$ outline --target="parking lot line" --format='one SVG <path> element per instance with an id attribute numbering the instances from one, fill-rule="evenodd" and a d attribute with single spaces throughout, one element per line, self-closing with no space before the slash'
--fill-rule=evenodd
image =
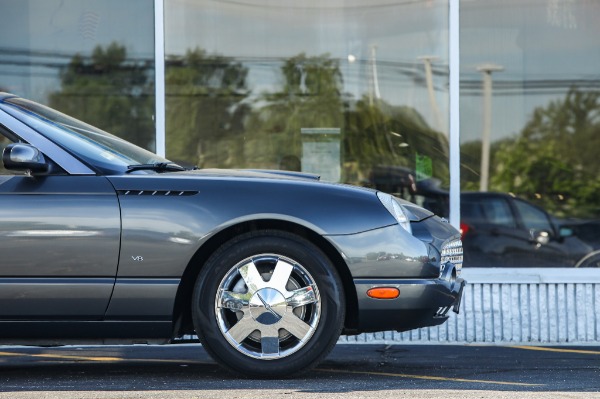
<path id="1" fill-rule="evenodd" d="M 600 351 L 580 350 L 575 349 L 553 348 L 546 347 L 530 346 L 509 346 L 512 348 L 528 350 L 553 352 L 564 353 L 586 354 L 589 355 L 600 355 Z"/>
<path id="2" fill-rule="evenodd" d="M 117 357 L 94 357 L 78 356 L 70 355 L 48 354 L 34 354 L 15 352 L 0 352 L 0 356 L 25 357 L 45 358 L 52 359 L 75 360 L 95 361 L 100 362 L 109 362 L 122 361 L 126 359 Z"/>
<path id="3" fill-rule="evenodd" d="M 453 382 L 470 383 L 475 383 L 518 386 L 529 387 L 540 387 L 546 384 L 535 384 L 512 382 L 503 381 L 485 380 L 469 379 L 445 377 L 407 374 L 393 373 L 379 372 L 359 371 L 343 370 L 329 369 L 316 369 L 316 371 L 325 372 L 352 374 L 373 375 L 391 377 L 395 377 L 413 379 L 417 379 L 441 381 Z"/>
<path id="4" fill-rule="evenodd" d="M 50 353 L 46 354 L 35 354 L 19 352 L 0 352 L 0 357 L 4 356 L 9 357 L 28 357 L 49 359 L 98 362 L 137 362 L 160 363 L 192 364 L 197 365 L 214 365 L 214 363 L 199 361 L 179 359 L 166 359 L 144 358 L 133 358 L 113 357 L 91 356 L 82 356 L 53 354 Z"/>

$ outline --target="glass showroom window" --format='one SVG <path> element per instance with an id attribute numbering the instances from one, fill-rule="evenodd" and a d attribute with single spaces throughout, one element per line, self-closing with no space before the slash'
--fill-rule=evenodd
<path id="1" fill-rule="evenodd" d="M 3 0 L 0 7 L 0 91 L 6 91 L 47 104 L 151 150 L 155 149 L 154 104 L 154 13 L 153 0 L 106 0 L 102 1 L 86 0 Z"/>
<path id="2" fill-rule="evenodd" d="M 449 177 L 448 166 L 448 1 L 442 1 L 295 1 L 246 0 L 233 2 L 166 0 L 165 5 L 167 158 L 203 167 L 283 169 L 317 173 L 325 180 L 375 187 L 421 203 L 427 199 L 419 195 L 422 185 L 432 192 L 443 192 L 442 202 L 446 202 Z"/>
<path id="3" fill-rule="evenodd" d="M 600 3 L 591 1 L 561 0 L 480 0 L 461 2 L 461 185 L 463 242 L 465 246 L 465 266 L 548 267 L 596 267 L 600 265 L 600 175 L 600 158 L 597 153 L 600 146 L 600 81 L 597 74 L 600 69 L 600 53 L 598 49 Z M 491 205 L 501 201 L 506 204 L 513 228 L 507 228 L 493 221 L 499 216 Z"/>

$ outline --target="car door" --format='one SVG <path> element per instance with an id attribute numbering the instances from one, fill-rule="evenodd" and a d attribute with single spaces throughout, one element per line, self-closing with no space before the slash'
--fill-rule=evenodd
<path id="1" fill-rule="evenodd" d="M 47 320 L 76 319 L 95 320 L 103 318 L 114 286 L 117 267 L 120 241 L 120 211 L 115 191 L 106 178 L 92 173 L 80 173 L 86 168 L 81 166 L 75 176 L 59 166 L 56 173 L 44 176 L 33 176 L 0 168 L 0 320 Z M 15 141 L 25 141 L 17 133 L 21 128 L 31 136 L 33 130 L 13 120 L 0 119 L 0 142 L 2 146 Z M 47 147 L 53 149 L 54 155 L 60 156 L 60 150 L 46 142 Z M 10 122 L 12 129 L 6 127 L 6 122 Z"/>
<path id="2" fill-rule="evenodd" d="M 568 248 L 564 243 L 560 241 L 556 231 L 547 213 L 543 210 L 533 205 L 516 198 L 513 202 L 519 216 L 520 227 L 528 238 L 528 249 L 526 261 L 528 266 L 541 267 L 572 267 L 576 259 L 570 259 Z"/>
<path id="3" fill-rule="evenodd" d="M 461 222 L 464 226 L 463 231 L 463 240 L 465 255 L 465 266 L 472 267 L 517 267 L 524 253 L 528 252 L 528 239 L 518 227 L 514 214 L 507 198 L 488 195 L 479 195 L 475 197 L 462 197 L 461 202 Z"/>

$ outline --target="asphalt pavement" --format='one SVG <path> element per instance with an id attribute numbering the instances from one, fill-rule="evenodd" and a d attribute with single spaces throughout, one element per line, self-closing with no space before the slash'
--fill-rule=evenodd
<path id="1" fill-rule="evenodd" d="M 0 347 L 0 398 L 65 398 L 266 398 L 403 398 L 600 398 L 600 347 L 571 347 L 411 345 L 359 345 L 339 344 L 325 361 L 315 369 L 300 376 L 279 380 L 257 380 L 241 378 L 228 372 L 213 362 L 200 345 L 152 346 L 54 347 L 50 348 L 28 347 Z"/>

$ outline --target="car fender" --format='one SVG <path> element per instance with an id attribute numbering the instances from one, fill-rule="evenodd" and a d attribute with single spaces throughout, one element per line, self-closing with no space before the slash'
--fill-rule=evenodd
<path id="1" fill-rule="evenodd" d="M 122 226 L 121 253 L 119 267 L 119 277 L 149 276 L 154 277 L 180 277 L 194 255 L 210 237 L 236 224 L 260 220 L 278 220 L 300 225 L 322 236 L 354 234 L 396 224 L 395 220 L 378 200 L 374 191 L 302 180 L 280 180 L 257 178 L 235 179 L 218 179 L 190 174 L 168 174 L 172 178 L 166 179 L 161 175 L 108 177 L 117 191 L 121 208 Z"/>

